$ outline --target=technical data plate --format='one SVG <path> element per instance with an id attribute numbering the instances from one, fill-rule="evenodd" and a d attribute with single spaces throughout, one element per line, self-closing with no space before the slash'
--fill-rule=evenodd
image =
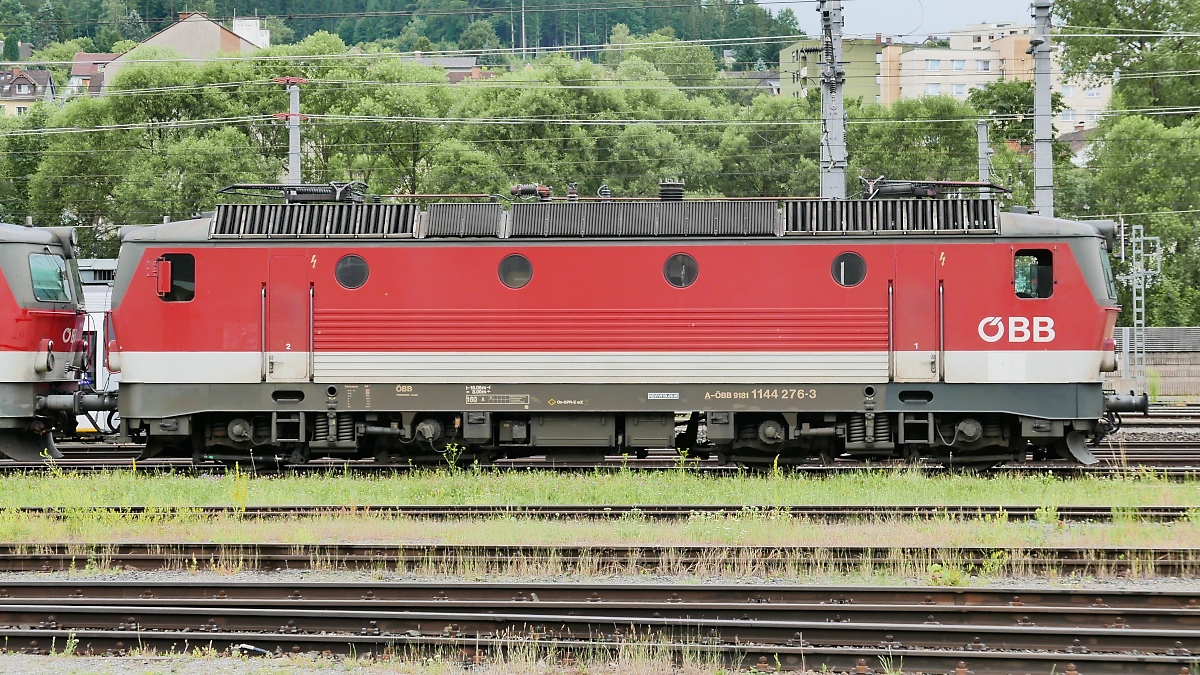
<path id="1" fill-rule="evenodd" d="M 519 405 L 528 407 L 531 399 L 530 394 L 509 394 L 493 393 L 491 385 L 466 385 L 465 390 L 465 404 L 472 405 Z"/>
<path id="2" fill-rule="evenodd" d="M 487 394 L 477 395 L 467 394 L 465 398 L 465 404 L 494 405 L 528 405 L 530 402 L 530 395 L 500 394 Z"/>

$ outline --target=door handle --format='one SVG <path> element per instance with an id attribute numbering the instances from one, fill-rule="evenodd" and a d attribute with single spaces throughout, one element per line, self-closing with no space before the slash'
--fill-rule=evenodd
<path id="1" fill-rule="evenodd" d="M 268 372 L 273 374 L 274 370 L 275 360 L 273 355 L 268 357 Z"/>
<path id="2" fill-rule="evenodd" d="M 936 354 L 932 354 L 930 359 L 931 369 L 931 373 L 937 373 L 937 364 L 938 358 Z"/>

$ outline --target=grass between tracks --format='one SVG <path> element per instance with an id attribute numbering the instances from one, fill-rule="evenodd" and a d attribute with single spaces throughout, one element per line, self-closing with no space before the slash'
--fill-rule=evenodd
<path id="1" fill-rule="evenodd" d="M 871 470 L 823 477 L 783 472 L 716 476 L 684 469 L 667 471 L 505 472 L 441 469 L 366 475 L 337 471 L 319 475 L 257 476 L 234 472 L 221 477 L 149 474 L 128 471 L 76 474 L 53 470 L 0 476 L 0 508 L 22 506 L 82 507 L 95 506 L 248 506 L 297 504 L 351 507 L 394 504 L 443 505 L 710 504 L 764 506 L 847 504 L 858 505 L 919 505 L 1130 506 L 1153 505 L 1200 506 L 1200 480 L 1170 481 L 1151 474 L 1133 473 L 1116 478 L 1089 477 L 1065 479 L 1048 475 L 1020 476 L 930 475 L 917 470 Z"/>
<path id="2" fill-rule="evenodd" d="M 0 510 L 0 541 L 31 545 L 57 543 L 105 544 L 127 542 L 184 543 L 192 542 L 329 544 L 346 543 L 472 546 L 515 545 L 544 547 L 650 545 L 667 547 L 700 545 L 907 548 L 997 548 L 1064 547 L 1185 548 L 1200 547 L 1200 508 L 1182 522 L 1162 523 L 1118 519 L 1110 523 L 1071 523 L 1058 521 L 1052 511 L 1033 521 L 1010 521 L 1002 517 L 965 520 L 948 517 L 917 518 L 869 518 L 831 523 L 770 511 L 748 512 L 731 516 L 703 514 L 671 521 L 646 519 L 635 514 L 611 520 L 573 519 L 552 520 L 505 516 L 442 520 L 356 514 L 334 514 L 281 520 L 181 512 L 129 514 L 78 509 L 56 518 Z"/>

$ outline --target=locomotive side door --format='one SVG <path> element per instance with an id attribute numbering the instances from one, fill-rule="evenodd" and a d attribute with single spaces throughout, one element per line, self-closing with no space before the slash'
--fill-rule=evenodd
<path id="1" fill-rule="evenodd" d="M 310 287 L 308 275 L 308 261 L 306 257 L 295 255 L 279 255 L 270 257 L 269 278 L 266 290 L 266 343 L 264 347 L 267 367 L 266 381 L 300 381 L 309 379 L 311 335 L 310 313 L 311 309 Z"/>
<path id="2" fill-rule="evenodd" d="M 934 382 L 940 379 L 940 327 L 938 323 L 938 287 L 934 253 L 930 250 L 898 252 L 896 258 L 896 271 L 894 284 L 893 337 L 894 380 L 898 382 Z"/>

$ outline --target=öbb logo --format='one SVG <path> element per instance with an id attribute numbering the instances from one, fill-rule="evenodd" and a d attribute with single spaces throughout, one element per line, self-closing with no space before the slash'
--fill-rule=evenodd
<path id="1" fill-rule="evenodd" d="M 1054 322 L 1051 317 L 1035 317 L 1031 319 L 1026 317 L 1007 317 L 1007 323 L 1003 317 L 985 317 L 978 325 L 978 333 L 981 339 L 990 343 L 995 343 L 1004 338 L 1007 332 L 1007 341 L 1011 343 L 1036 342 L 1050 342 L 1055 339 Z"/>

